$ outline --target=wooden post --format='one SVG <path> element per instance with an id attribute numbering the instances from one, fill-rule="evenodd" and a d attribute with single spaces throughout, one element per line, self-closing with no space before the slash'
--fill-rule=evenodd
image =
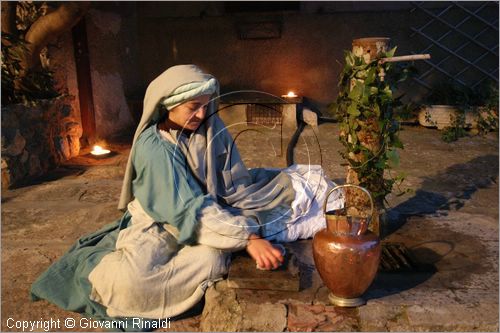
<path id="1" fill-rule="evenodd" d="M 73 29 L 73 38 L 75 59 L 76 65 L 77 79 L 79 94 L 80 111 L 83 131 L 81 142 L 82 146 L 88 146 L 94 144 L 96 139 L 96 127 L 94 105 L 90 70 L 89 53 L 87 41 L 85 17 L 84 19 L 83 17 Z"/>
<path id="2" fill-rule="evenodd" d="M 362 38 L 353 40 L 352 47 L 353 53 L 364 56 L 366 63 L 376 57 L 381 53 L 387 51 L 390 38 Z M 374 118 L 365 120 L 371 131 L 360 131 L 358 138 L 361 144 L 375 154 L 382 148 L 382 140 L 381 129 L 379 126 L 378 119 Z M 374 209 L 370 226 L 370 230 L 380 236 L 385 227 L 381 223 L 381 215 L 384 211 L 384 207 L 383 198 L 374 198 Z M 352 189 L 346 189 L 346 197 L 347 207 L 366 207 L 370 205 L 366 194 L 358 190 Z M 375 176 L 368 187 L 371 192 L 378 191 L 383 188 L 384 177 L 383 172 Z M 349 166 L 347 172 L 346 183 L 350 184 L 359 185 L 360 183 L 357 171 Z M 362 163 L 365 159 L 364 155 L 350 153 L 350 158 Z M 353 78 L 350 85 L 353 88 L 357 79 Z"/>

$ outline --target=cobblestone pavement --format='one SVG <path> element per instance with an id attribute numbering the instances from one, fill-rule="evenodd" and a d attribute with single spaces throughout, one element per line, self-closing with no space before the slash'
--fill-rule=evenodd
<path id="1" fill-rule="evenodd" d="M 188 318 L 172 322 L 168 331 L 232 330 L 287 331 L 498 331 L 498 133 L 491 133 L 485 137 L 464 138 L 450 145 L 441 141 L 437 130 L 407 126 L 400 134 L 406 148 L 401 151 L 401 163 L 395 172 L 405 172 L 406 178 L 401 190 L 411 190 L 401 196 L 391 195 L 388 199 L 389 223 L 384 241 L 403 242 L 422 262 L 434 265 L 438 271 L 400 274 L 380 272 L 366 294 L 367 305 L 352 309 L 335 308 L 328 303 L 328 291 L 317 274 L 311 254 L 311 239 L 288 244 L 288 249 L 296 254 L 302 271 L 300 292 L 257 291 L 229 289 L 223 280 L 207 291 L 204 309 Z M 20 331 L 21 321 L 60 320 L 59 327 L 52 327 L 51 331 L 98 331 L 103 329 L 79 326 L 81 316 L 61 310 L 45 301 L 30 302 L 28 294 L 31 283 L 52 262 L 62 255 L 76 239 L 118 218 L 121 214 L 116 207 L 130 145 L 114 144 L 109 147 L 118 154 L 107 159 L 94 160 L 83 153 L 38 183 L 2 193 L 2 310 L 2 331 Z M 328 176 L 342 184 L 345 172 L 339 153 L 338 128 L 337 124 L 322 124 L 317 134 L 309 127 L 303 132 L 294 151 L 296 163 L 322 164 Z M 248 167 L 268 166 L 285 167 L 286 136 L 281 140 L 278 131 L 268 133 L 249 131 L 237 139 L 241 154 Z M 64 327 L 64 318 L 74 318 L 78 325 L 71 330 Z"/>

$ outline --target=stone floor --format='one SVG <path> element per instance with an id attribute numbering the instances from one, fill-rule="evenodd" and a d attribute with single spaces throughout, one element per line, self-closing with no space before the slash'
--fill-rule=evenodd
<path id="1" fill-rule="evenodd" d="M 406 147 L 401 152 L 401 164 L 394 173 L 403 172 L 407 175 L 400 194 L 388 197 L 389 224 L 383 241 L 403 242 L 421 262 L 433 264 L 437 272 L 404 273 L 379 273 L 365 296 L 367 304 L 358 308 L 344 309 L 328 305 L 328 292 L 315 269 L 311 253 L 311 240 L 305 240 L 286 245 L 299 260 L 301 272 L 301 291 L 295 292 L 230 289 L 223 280 L 208 290 L 203 307 L 199 307 L 187 318 L 171 322 L 171 331 L 499 331 L 498 304 L 498 202 L 498 133 L 491 133 L 485 137 L 464 138 L 450 145 L 441 141 L 437 130 L 410 126 L 402 128 L 401 137 Z M 107 159 L 95 160 L 83 153 L 38 183 L 2 193 L 2 270 L 1 331 L 19 331 L 23 321 L 60 320 L 59 326 L 52 326 L 51 331 L 98 331 L 103 329 L 81 326 L 80 315 L 63 311 L 45 301 L 29 302 L 28 294 L 31 283 L 79 237 L 95 230 L 119 217 L 116 205 L 130 145 L 116 143 L 109 146 L 117 154 Z M 338 128 L 337 124 L 322 124 L 316 134 L 310 129 L 303 132 L 295 150 L 295 163 L 322 164 L 330 178 L 342 184 L 345 171 L 339 153 Z M 249 130 L 237 140 L 241 153 L 248 167 L 285 165 L 285 149 L 279 149 L 280 139 L 276 131 L 264 135 Z M 64 321 L 67 317 L 76 321 L 75 328 L 64 327 Z"/>

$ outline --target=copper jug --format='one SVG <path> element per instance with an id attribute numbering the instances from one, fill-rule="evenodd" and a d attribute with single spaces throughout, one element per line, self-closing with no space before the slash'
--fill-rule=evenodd
<path id="1" fill-rule="evenodd" d="M 330 291 L 329 300 L 334 305 L 344 307 L 355 307 L 367 303 L 361 296 L 368 288 L 375 277 L 379 264 L 381 252 L 380 240 L 377 235 L 367 229 L 374 209 L 373 199 L 368 190 L 362 187 L 351 184 L 335 186 L 326 196 L 323 208 L 326 218 L 327 228 L 321 230 L 315 234 L 313 241 L 313 253 L 315 264 L 321 278 Z M 371 207 L 370 214 L 363 214 L 356 208 L 352 209 L 346 208 L 326 213 L 326 206 L 328 198 L 336 189 L 354 187 L 366 193 L 370 199 Z"/>

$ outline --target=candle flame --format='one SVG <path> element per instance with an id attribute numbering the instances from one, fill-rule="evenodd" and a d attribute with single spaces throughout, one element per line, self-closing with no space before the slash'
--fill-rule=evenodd
<path id="1" fill-rule="evenodd" d="M 100 146 L 98 145 L 94 145 L 93 150 L 92 149 L 91 154 L 96 155 L 102 155 L 110 153 L 110 150 L 106 149 L 104 149 Z"/>
<path id="2" fill-rule="evenodd" d="M 293 92 L 293 91 L 289 91 L 286 95 L 282 95 L 283 98 L 294 98 L 299 96 L 297 95 Z"/>

